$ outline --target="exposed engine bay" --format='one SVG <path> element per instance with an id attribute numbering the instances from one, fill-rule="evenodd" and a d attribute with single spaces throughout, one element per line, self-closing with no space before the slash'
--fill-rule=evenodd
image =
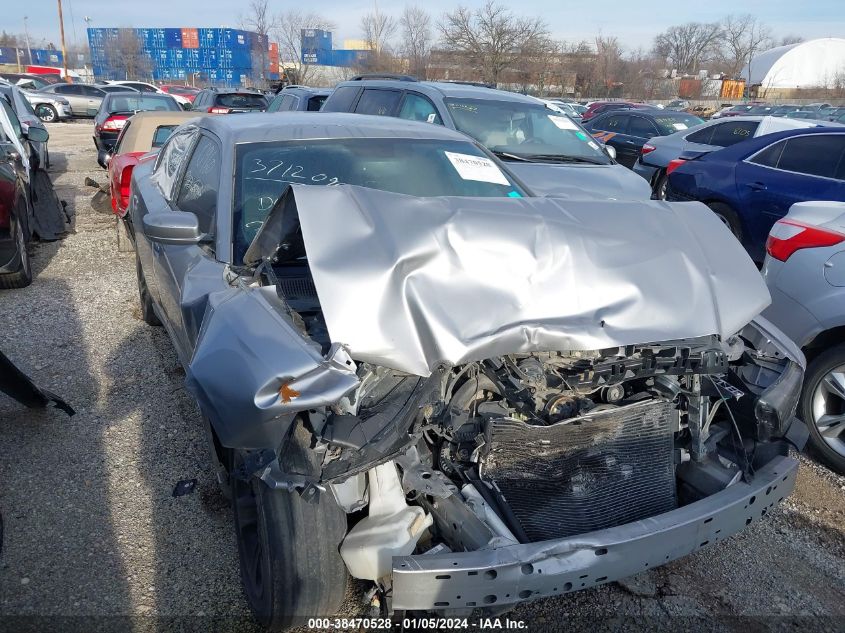
<path id="1" fill-rule="evenodd" d="M 715 336 L 665 343 L 585 352 L 514 354 L 442 369 L 426 379 L 367 364 L 357 366 L 360 387 L 330 407 L 310 410 L 307 422 L 324 457 L 322 478 L 346 512 L 353 513 L 370 506 L 370 515 L 353 526 L 341 550 L 352 575 L 388 585 L 390 557 L 429 550 L 470 551 L 508 543 L 534 543 L 588 533 L 656 516 L 714 494 L 742 480 L 751 480 L 757 465 L 788 452 L 788 443 L 774 439 L 784 435 L 794 412 L 802 370 L 751 326 L 725 343 Z M 760 404 L 785 391 L 793 395 L 763 411 Z M 387 536 L 399 533 L 407 536 L 395 543 Z"/>

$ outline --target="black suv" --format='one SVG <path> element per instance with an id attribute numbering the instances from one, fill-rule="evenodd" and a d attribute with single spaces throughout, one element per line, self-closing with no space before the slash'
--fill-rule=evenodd
<path id="1" fill-rule="evenodd" d="M 218 90 L 210 87 L 199 92 L 193 102 L 192 110 L 198 110 L 214 114 L 223 114 L 249 112 L 257 112 L 267 110 L 268 102 L 265 96 L 259 93 L 245 90 Z"/>

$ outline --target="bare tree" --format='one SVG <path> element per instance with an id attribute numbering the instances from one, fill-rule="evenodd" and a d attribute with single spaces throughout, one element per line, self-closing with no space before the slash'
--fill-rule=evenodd
<path id="1" fill-rule="evenodd" d="M 800 43 L 804 41 L 803 37 L 793 34 L 789 34 L 782 37 L 777 42 L 777 44 L 772 45 L 783 46 Z"/>
<path id="2" fill-rule="evenodd" d="M 299 84 L 306 84 L 313 75 L 312 64 L 303 62 L 302 39 L 303 31 L 312 29 L 329 31 L 334 29 L 334 24 L 328 19 L 316 13 L 304 13 L 297 10 L 290 10 L 279 15 L 274 21 L 274 27 L 272 33 L 279 45 L 280 65 L 285 67 L 288 78 L 291 82 Z"/>
<path id="3" fill-rule="evenodd" d="M 362 16 L 360 26 L 362 32 L 365 40 L 370 48 L 376 55 L 390 51 L 390 42 L 397 30 L 398 23 L 392 16 L 382 13 L 376 8 L 373 12 L 367 13 Z"/>
<path id="4" fill-rule="evenodd" d="M 152 70 L 152 61 L 144 50 L 141 40 L 133 28 L 119 28 L 116 37 L 109 38 L 105 43 L 105 57 L 110 63 L 109 72 L 113 77 L 126 80 L 131 79 L 145 79 L 150 77 Z"/>
<path id="5" fill-rule="evenodd" d="M 602 93 L 593 93 L 599 96 L 610 96 L 613 85 L 618 79 L 622 66 L 622 48 L 617 38 L 599 35 L 595 39 L 596 58 L 595 67 L 596 67 L 595 78 L 599 84 L 599 89 Z"/>
<path id="6" fill-rule="evenodd" d="M 426 71 L 431 49 L 432 33 L 430 15 L 419 7 L 407 4 L 400 19 L 402 42 L 402 54 L 408 59 L 408 72 L 422 79 L 426 79 Z"/>
<path id="7" fill-rule="evenodd" d="M 756 16 L 749 14 L 743 15 L 729 15 L 722 21 L 723 43 L 723 54 L 725 69 L 730 77 L 737 77 L 743 68 L 748 66 L 749 70 L 754 57 L 759 51 L 770 47 L 772 41 L 770 29 L 761 23 Z"/>
<path id="8" fill-rule="evenodd" d="M 248 7 L 248 14 L 240 16 L 240 25 L 242 29 L 257 34 L 257 38 L 252 38 L 251 49 L 251 55 L 253 62 L 253 79 L 264 83 L 267 78 L 269 33 L 274 29 L 275 23 L 269 7 L 269 0 L 251 0 Z M 256 64 L 260 68 L 256 74 L 255 70 Z"/>
<path id="9" fill-rule="evenodd" d="M 682 25 L 672 26 L 655 38 L 653 49 L 655 53 L 671 62 L 674 68 L 683 73 L 692 73 L 698 71 L 701 64 L 712 59 L 715 54 L 718 42 L 722 32 L 720 24 L 716 23 L 701 23 L 692 22 Z"/>
<path id="10" fill-rule="evenodd" d="M 462 7 L 444 15 L 438 26 L 444 47 L 455 52 L 461 53 L 475 70 L 481 73 L 483 80 L 494 84 L 498 83 L 500 76 L 505 69 L 515 65 L 524 55 L 524 51 L 531 49 L 533 40 L 548 37 L 548 28 L 540 17 L 528 18 L 516 16 L 505 7 L 488 0 L 483 7 L 473 10 Z"/>

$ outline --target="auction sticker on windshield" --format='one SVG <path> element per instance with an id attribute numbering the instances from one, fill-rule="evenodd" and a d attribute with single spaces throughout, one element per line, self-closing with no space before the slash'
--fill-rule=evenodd
<path id="1" fill-rule="evenodd" d="M 577 131 L 578 127 L 566 116 L 562 116 L 548 115 L 548 118 L 560 129 L 565 129 Z"/>
<path id="2" fill-rule="evenodd" d="M 445 155 L 452 164 L 462 179 L 506 185 L 511 184 L 498 167 L 488 158 L 446 151 Z"/>
<path id="3" fill-rule="evenodd" d="M 673 127 L 677 130 L 682 130 L 689 129 L 687 125 L 683 123 L 672 123 Z"/>

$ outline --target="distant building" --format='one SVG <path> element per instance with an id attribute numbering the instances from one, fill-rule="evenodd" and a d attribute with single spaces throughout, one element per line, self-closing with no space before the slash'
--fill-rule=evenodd
<path id="1" fill-rule="evenodd" d="M 751 64 L 743 69 L 741 76 L 749 86 L 757 86 L 758 96 L 777 97 L 799 97 L 801 93 L 814 90 L 842 88 L 845 84 L 845 38 L 821 38 L 790 45 L 777 47 L 758 54 L 751 60 Z"/>

